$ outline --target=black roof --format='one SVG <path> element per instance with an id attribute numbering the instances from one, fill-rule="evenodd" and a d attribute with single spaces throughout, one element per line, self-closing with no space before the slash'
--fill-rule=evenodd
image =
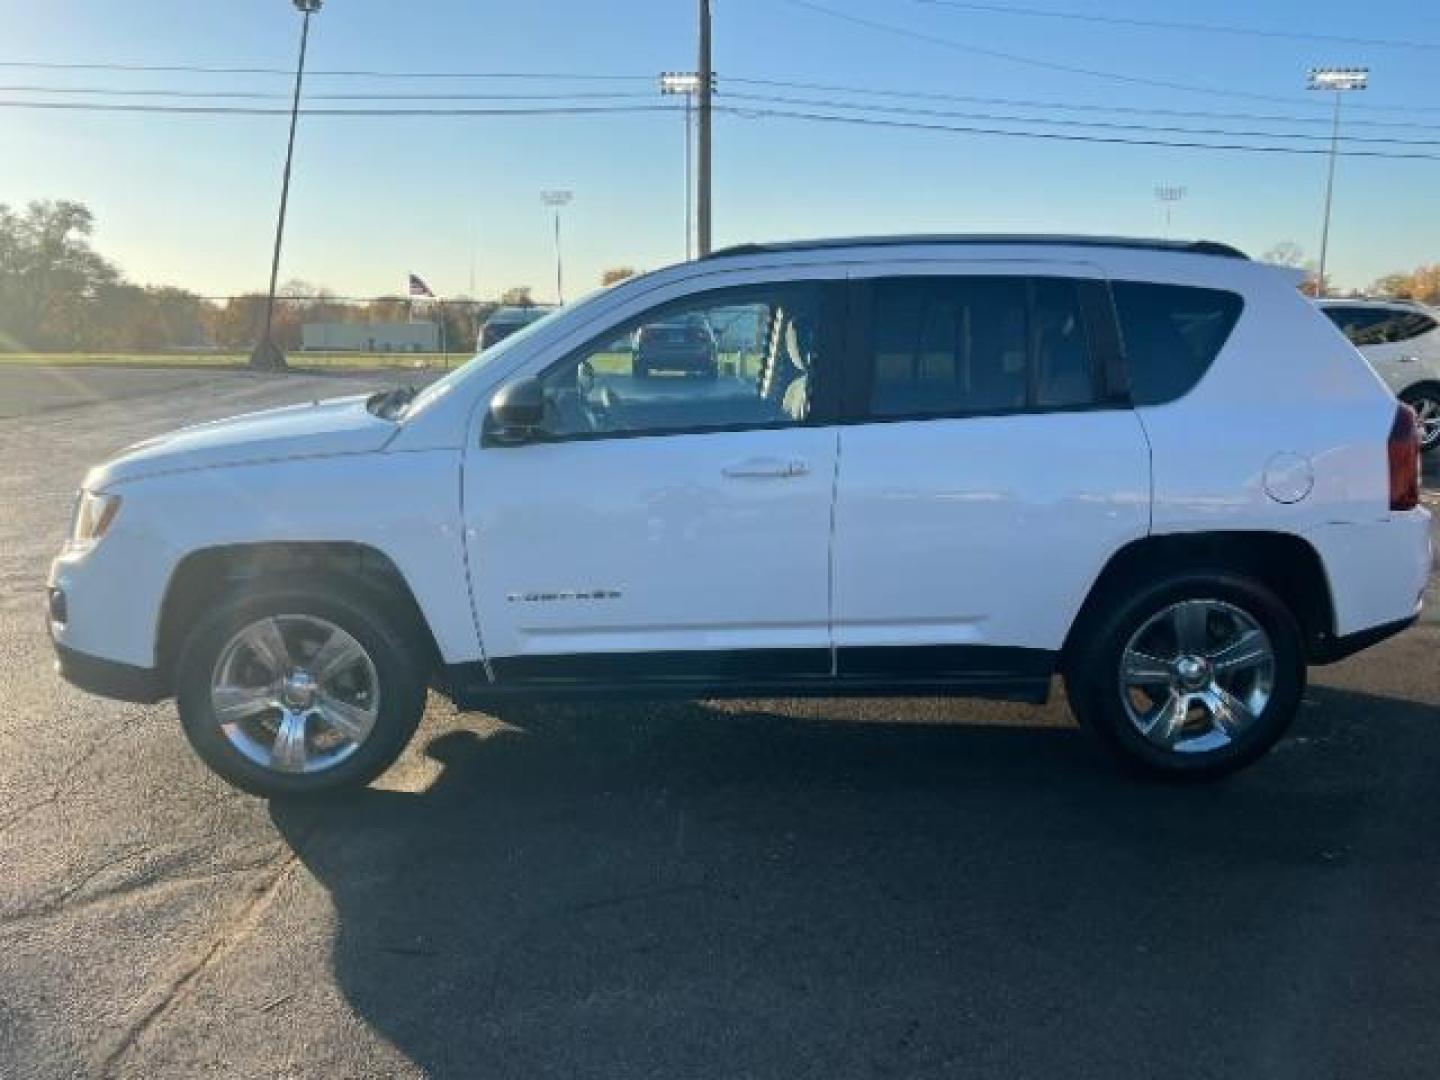
<path id="1" fill-rule="evenodd" d="M 1206 240 L 1174 240 L 1058 234 L 913 234 L 740 244 L 715 251 L 705 258 L 857 247 L 875 247 L 929 245 L 1035 245 L 1133 249 L 1210 255 L 1230 258 L 1249 259 L 1243 252 L 1227 244 Z"/>

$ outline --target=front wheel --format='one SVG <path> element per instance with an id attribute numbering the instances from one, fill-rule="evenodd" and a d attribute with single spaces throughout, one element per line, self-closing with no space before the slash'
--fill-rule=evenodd
<path id="1" fill-rule="evenodd" d="M 1122 595 L 1084 629 L 1067 662 L 1066 685 L 1072 708 L 1081 722 L 1126 763 L 1169 776 L 1216 776 L 1236 770 L 1261 756 L 1280 738 L 1297 712 L 1305 684 L 1306 669 L 1300 630 L 1285 604 L 1259 581 L 1223 572 L 1177 576 Z"/>
<path id="2" fill-rule="evenodd" d="M 1416 414 L 1422 452 L 1432 451 L 1440 446 L 1440 385 L 1429 384 L 1403 393 L 1400 400 L 1408 405 Z"/>
<path id="3" fill-rule="evenodd" d="M 362 584 L 297 581 L 256 585 L 223 598 L 188 636 L 176 665 L 177 700 L 183 728 L 194 749 L 209 766 L 237 788 L 266 797 L 312 794 L 367 784 L 395 761 L 416 729 L 425 707 L 427 672 L 423 651 L 401 605 L 369 592 Z"/>

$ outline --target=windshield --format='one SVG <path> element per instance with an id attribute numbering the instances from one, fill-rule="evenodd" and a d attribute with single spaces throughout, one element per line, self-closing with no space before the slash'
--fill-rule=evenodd
<path id="1" fill-rule="evenodd" d="M 588 294 L 572 304 L 552 309 L 494 345 L 480 352 L 472 359 L 418 393 L 396 417 L 401 423 L 417 415 L 449 393 L 452 389 L 517 346 L 522 344 L 551 324 L 560 314 L 574 312 L 587 306 L 609 290 L 601 289 Z"/>

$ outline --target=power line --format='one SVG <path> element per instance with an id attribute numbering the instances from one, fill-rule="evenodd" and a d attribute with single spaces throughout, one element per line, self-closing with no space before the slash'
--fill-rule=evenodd
<path id="1" fill-rule="evenodd" d="M 577 90 L 569 91 L 522 93 L 395 93 L 375 94 L 353 93 L 306 93 L 303 100 L 364 101 L 550 100 L 591 99 L 622 99 L 653 98 L 653 91 L 604 91 Z M 290 100 L 290 94 L 277 92 L 164 89 L 141 89 L 94 87 L 64 87 L 33 85 L 0 86 L 0 93 L 33 93 L 122 97 L 237 100 Z"/>
<path id="2" fill-rule="evenodd" d="M 746 100 L 788 105 L 961 119 L 1158 133 L 1215 136 L 1235 138 L 1305 140 L 1330 144 L 1331 134 L 1292 133 L 1273 131 L 1235 130 L 1227 128 L 1199 128 L 1168 125 L 1129 124 L 1106 121 L 1079 120 L 933 109 L 901 106 L 838 102 L 773 95 L 763 95 L 732 92 L 726 95 L 726 100 Z M 1404 145 L 1440 147 L 1440 140 L 1412 139 L 1394 137 L 1344 136 L 1345 143 Z"/>
<path id="3" fill-rule="evenodd" d="M 1119 105 L 1102 105 L 830 84 L 733 76 L 725 81 L 729 84 L 924 101 L 954 101 L 1001 106 L 1082 112 L 1321 125 L 1329 126 L 1328 117 L 1147 108 Z M 410 101 L 546 101 L 652 99 L 652 91 L 574 89 L 570 91 L 500 92 L 471 92 L 308 93 L 305 101 L 403 102 Z M 153 88 L 139 89 L 104 86 L 61 86 L 21 84 L 0 86 L 0 93 L 11 93 L 153 99 L 158 98 L 250 101 L 289 100 L 289 94 L 279 92 Z M 1366 120 L 1366 126 L 1440 131 L 1440 125 L 1418 122 Z M 860 107 L 847 103 L 826 101 L 812 104 Z M 731 91 L 728 96 L 741 99 L 747 95 Z M 1035 123 L 1056 123 L 1052 120 L 1036 118 Z"/>
<path id="4" fill-rule="evenodd" d="M 300 114 L 321 117 L 354 117 L 373 118 L 396 117 L 589 115 L 612 113 L 663 113 L 684 111 L 681 106 L 656 105 L 574 106 L 491 108 L 373 108 L 364 109 L 300 108 Z M 176 105 L 0 100 L 0 108 L 83 112 L 192 115 L 289 116 L 291 109 L 243 106 L 197 105 Z"/>
<path id="5" fill-rule="evenodd" d="M 1327 116 L 1309 117 L 1248 112 L 1231 112 L 1154 108 L 984 96 L 908 89 L 868 87 L 799 81 L 731 76 L 725 80 L 726 84 L 757 86 L 865 96 L 918 100 L 953 101 L 991 105 L 1072 111 L 1172 117 L 1187 119 L 1217 119 L 1323 125 L 1329 127 L 1332 120 Z M 1440 125 L 1411 121 L 1382 121 L 1366 119 L 1366 126 L 1440 131 Z"/>
<path id="6" fill-rule="evenodd" d="M 957 101 L 1018 107 L 1202 119 L 1228 119 L 1250 121 L 1327 125 L 1331 121 L 1322 117 L 1110 106 L 944 93 L 859 87 L 794 81 L 735 77 L 726 82 L 744 85 L 920 100 Z M 654 96 L 650 91 L 577 90 L 509 93 L 475 92 L 423 93 L 400 92 L 382 93 L 306 93 L 305 101 L 399 102 L 403 101 L 547 101 L 648 99 Z M 131 98 L 163 98 L 208 100 L 290 100 L 286 92 L 162 89 L 139 89 L 93 86 L 0 85 L 0 93 L 12 93 Z M 1440 126 L 1413 122 L 1367 121 L 1367 126 L 1440 131 Z M 851 108 L 863 106 L 850 103 L 809 101 L 802 103 Z M 1032 122 L 1050 124 L 1064 121 L 1036 118 Z M 732 91 L 728 96 L 743 99 L 749 95 Z M 1399 142 L 1388 138 L 1367 141 Z"/>
<path id="7" fill-rule="evenodd" d="M 1207 33 L 1372 47 L 1417 50 L 1440 50 L 1440 43 L 1288 31 L 1281 31 L 1221 24 L 1134 18 L 987 3 L 968 2 L 964 0 L 910 0 L 918 4 L 990 14 L 1054 19 L 1149 29 Z"/>
<path id="8" fill-rule="evenodd" d="M 376 69 L 307 69 L 307 76 L 391 79 L 489 79 L 595 81 L 653 81 L 653 74 L 546 72 L 411 71 Z M 293 69 L 253 66 L 215 66 L 188 64 L 151 64 L 116 62 L 71 62 L 0 60 L 0 68 L 73 71 L 104 71 L 158 73 L 184 73 L 282 76 L 290 79 L 295 74 Z"/>
<path id="9" fill-rule="evenodd" d="M 1155 79 L 1077 66 L 988 48 L 835 9 L 809 0 L 783 0 L 788 4 L 818 14 L 871 29 L 956 50 L 1038 68 L 1129 84 L 1165 89 L 1299 105 L 1300 99 Z"/>
<path id="10" fill-rule="evenodd" d="M 1320 148 L 1179 140 L 1143 139 L 1115 136 L 1089 135 L 1055 132 L 1038 132 L 965 125 L 954 125 L 765 108 L 749 109 L 727 106 L 716 106 L 717 110 L 751 119 L 778 118 L 846 125 L 989 136 L 1025 138 L 1053 141 L 1195 150 L 1205 150 L 1313 156 L 1329 154 L 1328 150 Z M 1376 159 L 1440 161 L 1440 154 L 1370 150 L 1339 150 L 1339 156 Z"/>
<path id="11" fill-rule="evenodd" d="M 1321 148 L 1245 143 L 1227 143 L 1031 131 L 973 125 L 955 125 L 767 107 L 747 109 L 742 107 L 717 105 L 717 110 L 745 118 L 776 118 L 861 126 L 1084 143 L 1278 154 L 1316 155 L 1328 152 Z M 335 118 L 506 117 L 569 116 L 682 112 L 681 106 L 656 104 L 650 105 L 549 106 L 490 108 L 441 108 L 301 109 L 304 115 Z M 134 104 L 0 100 L 0 108 L 80 112 L 189 115 L 288 116 L 289 109 L 243 106 Z M 1341 149 L 1340 156 L 1395 160 L 1440 160 L 1440 154 L 1360 149 Z M 1146 130 L 1181 133 L 1185 130 L 1159 127 Z M 1235 138 L 1245 137 L 1244 133 L 1216 132 Z M 1079 121 L 1077 128 L 1096 126 Z M 1281 138 L 1300 138 L 1305 136 L 1277 135 Z M 768 100 L 757 95 L 757 103 Z M 1020 117 L 1013 122 L 1028 122 Z"/>

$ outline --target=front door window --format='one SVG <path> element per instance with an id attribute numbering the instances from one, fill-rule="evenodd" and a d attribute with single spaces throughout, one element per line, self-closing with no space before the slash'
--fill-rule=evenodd
<path id="1" fill-rule="evenodd" d="M 619 327 L 555 365 L 542 378 L 546 403 L 545 435 L 551 439 L 591 438 L 612 435 L 661 434 L 758 427 L 782 427 L 810 420 L 819 389 L 821 287 L 810 284 L 787 284 L 713 293 L 658 308 Z"/>

